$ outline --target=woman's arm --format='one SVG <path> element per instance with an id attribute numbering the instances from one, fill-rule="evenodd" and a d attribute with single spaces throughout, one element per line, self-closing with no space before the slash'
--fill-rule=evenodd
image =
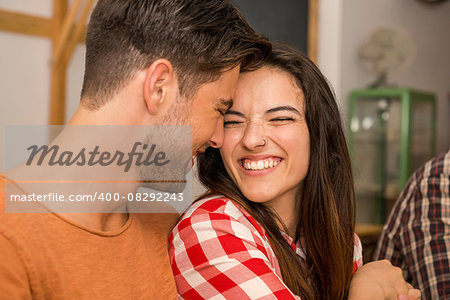
<path id="1" fill-rule="evenodd" d="M 191 299 L 207 299 L 220 295 L 227 299 L 255 299 L 264 297 L 264 299 L 300 299 L 291 292 L 276 273 L 274 265 L 269 252 L 268 244 L 255 228 L 251 228 L 251 223 L 243 222 L 242 218 L 233 217 L 233 213 L 213 212 L 203 211 L 182 219 L 175 228 L 169 240 L 169 252 L 179 294 L 182 298 Z M 228 206 L 225 210 L 233 207 Z"/>
<path id="2" fill-rule="evenodd" d="M 264 299 L 301 299 L 293 294 L 283 282 L 277 270 L 278 266 L 270 245 L 263 236 L 237 209 L 234 205 L 229 205 L 221 199 L 214 199 L 203 204 L 184 216 L 174 229 L 169 238 L 169 253 L 179 295 L 183 298 L 190 299 L 207 299 L 217 296 L 222 296 L 228 299 L 254 299 L 264 297 Z M 359 268 L 353 276 L 348 300 L 384 300 L 397 299 L 397 295 L 403 294 L 408 296 L 408 291 L 414 291 L 403 279 L 400 269 L 392 266 L 389 261 L 380 261 L 367 264 Z M 403 300 L 417 300 L 421 296 L 401 299 Z"/>

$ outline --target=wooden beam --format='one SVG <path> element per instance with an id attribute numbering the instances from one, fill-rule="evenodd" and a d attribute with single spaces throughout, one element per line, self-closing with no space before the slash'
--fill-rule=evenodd
<path id="1" fill-rule="evenodd" d="M 58 61 L 64 49 L 71 30 L 75 23 L 75 18 L 78 10 L 81 4 L 81 0 L 74 0 L 74 1 L 63 22 L 63 25 L 59 32 L 59 35 L 55 42 L 55 47 L 52 56 L 51 63 L 54 63 Z"/>
<path id="2" fill-rule="evenodd" d="M 319 4 L 319 0 L 309 0 L 308 24 L 308 33 L 307 52 L 308 56 L 313 62 L 317 63 L 318 47 L 318 16 Z"/>
<path id="3" fill-rule="evenodd" d="M 41 37 L 51 38 L 52 44 L 52 58 L 56 56 L 64 58 L 50 65 L 51 78 L 50 83 L 49 125 L 61 125 L 65 123 L 66 75 L 67 66 L 74 49 L 78 43 L 84 43 L 87 29 L 85 23 L 94 0 L 89 0 L 80 18 L 80 22 L 75 26 L 72 22 L 76 13 L 77 7 L 82 0 L 76 0 L 71 11 L 71 14 L 66 17 L 67 12 L 68 0 L 53 0 L 53 16 L 51 19 L 24 14 L 0 9 L 0 30 L 9 32 Z M 67 47 L 63 47 L 69 35 L 71 37 Z M 68 21 L 64 22 L 65 16 Z"/>
<path id="4" fill-rule="evenodd" d="M 54 64 L 50 64 L 51 74 L 50 101 L 49 122 L 50 125 L 63 125 L 65 122 L 65 107 L 66 77 L 66 71 L 67 65 L 61 62 Z M 67 0 L 53 0 L 52 36 L 52 56 L 56 49 L 56 45 L 67 10 Z"/>
<path id="5" fill-rule="evenodd" d="M 52 38 L 52 32 L 51 28 L 52 20 L 47 18 L 29 15 L 0 9 L 0 31 L 4 31 L 8 32 L 41 37 Z M 78 40 L 77 39 L 78 43 L 85 43 L 85 35 L 82 34 Z M 85 33 L 87 29 L 86 25 L 82 30 Z M 70 29 L 74 31 L 74 28 Z"/>
<path id="6" fill-rule="evenodd" d="M 95 0 L 87 0 L 87 1 L 81 13 L 81 15 L 68 41 L 67 42 L 63 56 L 64 57 L 56 57 L 56 62 L 58 62 L 61 58 L 65 64 L 68 64 L 77 45 L 79 40 L 85 40 L 86 34 L 86 22 L 89 16 L 89 14 L 94 4 Z"/>
<path id="7" fill-rule="evenodd" d="M 42 37 L 51 37 L 51 20 L 46 18 L 33 16 L 29 15 L 0 9 L 0 30 L 5 31 L 16 33 Z"/>

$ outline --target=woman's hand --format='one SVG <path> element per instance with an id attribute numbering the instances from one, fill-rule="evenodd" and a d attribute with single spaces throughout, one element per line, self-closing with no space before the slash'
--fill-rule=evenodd
<path id="1" fill-rule="evenodd" d="M 364 265 L 354 274 L 350 285 L 349 300 L 363 300 L 367 299 L 376 300 L 420 300 L 421 298 L 420 291 L 414 288 L 404 280 L 401 269 L 393 266 L 388 260 L 382 260 L 380 261 L 375 261 Z"/>

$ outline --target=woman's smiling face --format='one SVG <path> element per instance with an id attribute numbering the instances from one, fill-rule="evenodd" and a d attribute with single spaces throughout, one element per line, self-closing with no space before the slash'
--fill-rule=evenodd
<path id="1" fill-rule="evenodd" d="M 237 186 L 249 200 L 269 205 L 277 211 L 295 208 L 295 196 L 308 171 L 309 161 L 309 133 L 305 117 L 305 106 L 303 93 L 291 75 L 281 69 L 267 66 L 252 72 L 241 74 L 234 99 L 234 104 L 225 115 L 224 122 L 224 142 L 221 151 L 222 158 L 227 171 Z"/>

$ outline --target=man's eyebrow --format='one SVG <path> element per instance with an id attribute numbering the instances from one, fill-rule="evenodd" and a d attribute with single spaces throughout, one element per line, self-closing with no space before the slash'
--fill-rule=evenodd
<path id="1" fill-rule="evenodd" d="M 265 113 L 271 113 L 279 111 L 291 111 L 299 115 L 301 115 L 299 111 L 295 108 L 291 106 L 281 106 L 273 108 L 272 108 L 266 111 Z"/>
<path id="2" fill-rule="evenodd" d="M 221 99 L 223 98 L 219 99 L 220 106 L 221 105 L 226 106 L 227 108 L 227 109 L 231 107 L 233 104 L 233 99 L 229 98 L 230 99 Z"/>

